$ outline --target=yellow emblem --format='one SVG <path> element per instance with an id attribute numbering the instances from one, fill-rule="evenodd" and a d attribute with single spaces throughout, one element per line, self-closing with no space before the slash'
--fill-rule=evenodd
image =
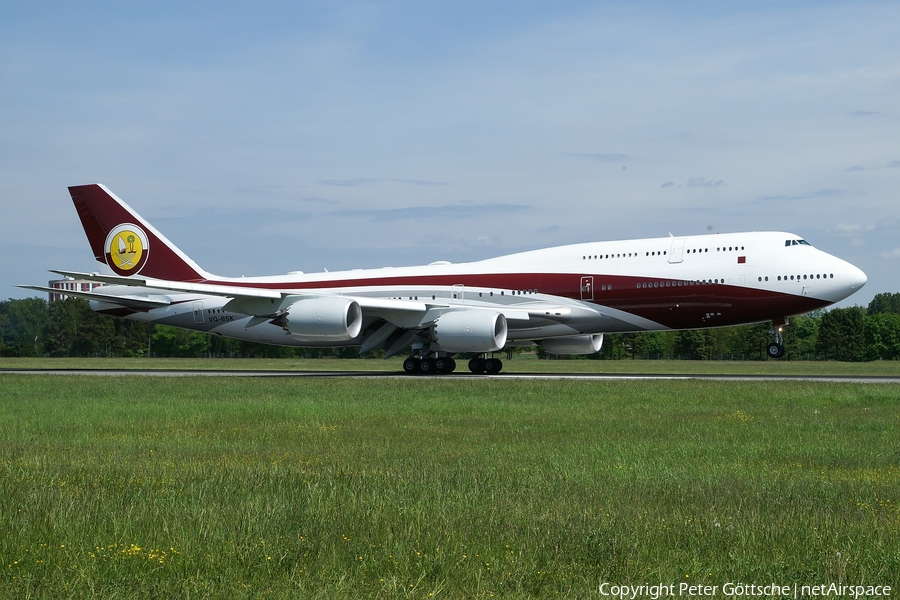
<path id="1" fill-rule="evenodd" d="M 139 271 L 146 261 L 148 248 L 146 234 L 139 227 L 132 225 L 120 225 L 108 234 L 106 247 L 108 264 L 116 271 L 125 274 Z"/>

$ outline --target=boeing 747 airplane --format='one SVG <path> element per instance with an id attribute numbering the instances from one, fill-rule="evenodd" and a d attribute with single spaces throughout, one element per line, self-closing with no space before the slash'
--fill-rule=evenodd
<path id="1" fill-rule="evenodd" d="M 263 343 L 304 347 L 358 346 L 362 355 L 381 348 L 386 358 L 405 352 L 404 370 L 409 373 L 451 373 L 456 367 L 454 354 L 473 354 L 467 365 L 472 372 L 500 373 L 503 363 L 489 354 L 513 345 L 538 344 L 553 354 L 590 354 L 600 350 L 604 333 L 710 328 L 772 321 L 773 340 L 766 350 L 773 359 L 785 354 L 780 332 L 790 316 L 826 307 L 856 293 L 868 280 L 860 268 L 816 248 L 795 234 L 780 232 L 750 232 L 583 243 L 524 252 L 470 263 L 437 262 L 424 266 L 234 278 L 207 273 L 104 185 L 92 184 L 68 188 L 96 259 L 113 274 L 54 271 L 60 275 L 104 284 L 92 291 L 64 291 L 65 295 L 86 298 L 96 312 Z M 36 291 L 60 292 L 44 286 L 22 286 Z"/>

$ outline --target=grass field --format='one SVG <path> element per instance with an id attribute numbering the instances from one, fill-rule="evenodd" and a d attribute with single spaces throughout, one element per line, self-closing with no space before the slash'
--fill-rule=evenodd
<path id="1" fill-rule="evenodd" d="M 708 361 L 686 360 L 537 360 L 533 354 L 524 354 L 504 361 L 504 373 L 612 373 L 659 374 L 811 375 L 866 376 L 900 376 L 900 361 L 847 362 L 827 361 Z M 331 371 L 385 371 L 402 372 L 402 357 L 397 357 L 387 360 L 373 359 L 211 359 L 147 358 L 0 358 L 0 369 L 151 369 Z M 458 364 L 457 373 L 469 373 L 463 360 Z"/>
<path id="2" fill-rule="evenodd" d="M 599 597 L 598 584 L 746 583 L 813 584 L 835 582 L 900 586 L 900 386 L 892 384 L 678 381 L 536 381 L 400 378 L 366 380 L 28 376 L 0 374 L 0 596 L 14 598 L 382 598 Z"/>

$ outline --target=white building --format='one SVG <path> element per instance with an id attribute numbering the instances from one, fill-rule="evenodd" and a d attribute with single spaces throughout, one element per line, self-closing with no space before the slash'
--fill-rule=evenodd
<path id="1" fill-rule="evenodd" d="M 104 284 L 92 281 L 72 279 L 74 278 L 66 278 L 61 280 L 52 280 L 48 282 L 48 286 L 62 292 L 67 291 L 76 291 L 89 292 Z M 49 299 L 50 303 L 67 298 L 67 295 L 63 293 L 49 293 Z"/>

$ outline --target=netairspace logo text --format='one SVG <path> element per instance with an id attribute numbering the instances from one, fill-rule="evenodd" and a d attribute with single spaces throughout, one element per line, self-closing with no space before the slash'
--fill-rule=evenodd
<path id="1" fill-rule="evenodd" d="M 799 584 L 783 585 L 772 583 L 763 585 L 731 582 L 720 585 L 711 585 L 684 583 L 672 584 L 623 585 L 604 582 L 598 587 L 601 596 L 627 600 L 647 599 L 654 600 L 669 597 L 710 597 L 743 598 L 765 597 L 808 598 L 868 598 L 889 597 L 892 590 L 891 586 L 875 585 L 820 584 L 803 585 Z"/>

